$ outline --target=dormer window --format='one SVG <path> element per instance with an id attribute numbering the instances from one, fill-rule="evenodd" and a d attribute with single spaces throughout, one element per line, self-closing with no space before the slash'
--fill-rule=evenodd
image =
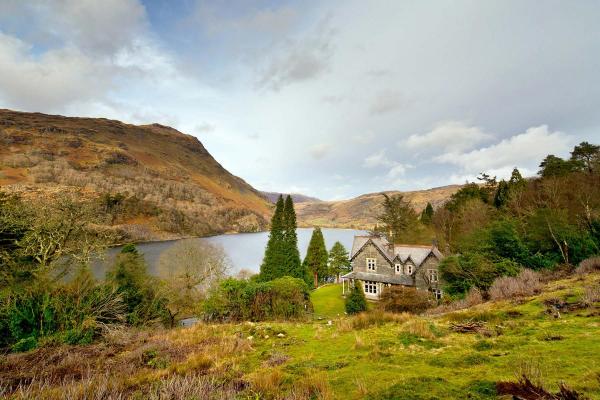
<path id="1" fill-rule="evenodd" d="M 413 271 L 413 266 L 409 264 L 407 266 L 406 264 L 405 270 L 407 275 L 412 275 Z"/>
<path id="2" fill-rule="evenodd" d="M 366 258 L 366 262 L 367 270 L 370 271 L 375 271 L 376 269 L 376 259 L 374 258 Z"/>
<path id="3" fill-rule="evenodd" d="M 402 265 L 400 264 L 395 264 L 395 271 L 397 274 L 401 274 L 402 272 Z"/>

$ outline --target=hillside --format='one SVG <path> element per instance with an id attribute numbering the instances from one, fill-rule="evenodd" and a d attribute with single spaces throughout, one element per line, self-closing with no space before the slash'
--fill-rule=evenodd
<path id="1" fill-rule="evenodd" d="M 305 202 L 296 205 L 296 210 L 298 217 L 299 226 L 314 226 L 347 228 L 370 229 L 376 224 L 376 216 L 382 211 L 382 197 L 381 192 L 362 195 L 349 200 Z M 420 212 L 430 201 L 435 208 L 442 204 L 462 186 L 458 185 L 446 186 L 424 190 L 402 192 L 394 191 L 384 192 L 391 195 L 396 194 L 403 194 L 407 200 L 411 201 L 415 209 Z"/>
<path id="2" fill-rule="evenodd" d="M 517 380 L 524 374 L 549 392 L 557 393 L 561 382 L 579 393 L 582 397 L 518 397 L 528 399 L 600 399 L 600 374 L 597 351 L 600 346 L 600 327 L 598 293 L 600 274 L 594 273 L 586 276 L 573 276 L 547 283 L 540 294 L 530 297 L 479 304 L 466 309 L 433 316 L 372 313 L 355 317 L 336 316 L 343 307 L 340 287 L 318 289 L 312 293 L 316 316 L 323 315 L 328 318 L 307 321 L 224 324 L 199 324 L 193 327 L 162 331 L 119 330 L 107 331 L 103 340 L 91 345 L 49 345 L 33 351 L 0 356 L 0 394 L 17 399 L 91 398 L 212 399 L 258 398 L 263 399 L 485 399 L 512 398 L 497 392 L 518 389 Z M 482 328 L 476 332 L 457 332 L 453 324 L 471 324 L 475 322 Z M 562 310 L 558 319 L 552 305 L 567 303 L 578 307 Z"/>
<path id="3" fill-rule="evenodd" d="M 295 204 L 299 203 L 312 202 L 320 202 L 321 200 L 317 198 L 308 196 L 302 194 L 294 193 L 290 193 L 290 195 Z M 261 194 L 265 197 L 272 203 L 276 203 L 280 195 L 284 197 L 288 195 L 287 193 L 271 192 L 267 192 L 261 191 Z"/>
<path id="4" fill-rule="evenodd" d="M 136 240 L 145 240 L 192 235 L 204 235 L 232 231 L 257 231 L 265 228 L 271 207 L 258 191 L 241 179 L 231 174 L 214 159 L 198 139 L 169 127 L 157 124 L 138 126 L 101 118 L 78 118 L 0 110 L 0 187 L 4 191 L 21 193 L 25 198 L 44 199 L 62 192 L 82 191 L 83 195 L 99 201 L 107 215 L 107 224 L 119 229 L 125 237 Z"/>

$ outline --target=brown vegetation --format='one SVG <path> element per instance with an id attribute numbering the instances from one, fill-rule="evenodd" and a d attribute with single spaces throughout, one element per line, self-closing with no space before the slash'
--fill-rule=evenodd
<path id="1" fill-rule="evenodd" d="M 107 224 L 122 228 L 122 232 L 131 239 L 144 240 L 186 235 L 205 235 L 230 231 L 255 231 L 264 229 L 271 208 L 262 195 L 241 179 L 232 175 L 216 161 L 196 138 L 157 124 L 137 126 L 104 119 L 74 118 L 0 110 L 0 169 L 3 173 L 0 182 L 4 191 L 16 192 L 35 200 L 77 188 L 82 189 L 92 198 L 110 200 L 106 205 Z"/>
<path id="2" fill-rule="evenodd" d="M 296 204 L 296 210 L 298 217 L 299 226 L 317 226 L 328 227 L 370 229 L 377 223 L 377 215 L 380 215 L 383 209 L 382 202 L 382 192 L 362 195 L 349 200 L 331 201 L 309 201 Z M 420 212 L 429 202 L 436 208 L 449 199 L 461 186 L 456 184 L 442 187 L 418 191 L 400 192 L 392 191 L 384 193 L 389 195 L 402 194 L 405 200 L 410 201 L 416 211 Z"/>

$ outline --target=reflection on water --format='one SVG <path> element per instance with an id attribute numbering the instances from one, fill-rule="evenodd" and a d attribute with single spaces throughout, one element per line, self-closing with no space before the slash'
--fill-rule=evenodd
<path id="1" fill-rule="evenodd" d="M 268 231 L 258 233 L 251 233 L 222 235 L 206 238 L 188 239 L 194 241 L 206 241 L 221 245 L 232 263 L 231 273 L 233 274 L 243 268 L 255 272 L 259 271 L 268 237 Z M 162 252 L 172 246 L 176 241 L 142 243 L 136 246 L 142 252 L 148 265 L 149 272 L 156 275 L 159 259 Z M 340 241 L 350 252 L 354 235 L 365 234 L 365 231 L 345 229 L 322 228 L 327 248 L 330 249 L 336 241 Z M 109 249 L 105 261 L 95 263 L 93 268 L 95 277 L 104 278 L 107 266 L 112 264 L 116 255 L 120 251 L 120 247 Z M 299 228 L 297 231 L 299 248 L 302 258 L 304 258 L 312 232 L 312 228 Z"/>

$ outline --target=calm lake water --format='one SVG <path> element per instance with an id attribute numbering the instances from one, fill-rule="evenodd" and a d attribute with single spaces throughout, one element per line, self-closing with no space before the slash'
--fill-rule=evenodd
<path id="1" fill-rule="evenodd" d="M 258 233 L 249 233 L 222 235 L 205 238 L 187 239 L 194 241 L 205 241 L 222 246 L 231 263 L 231 275 L 243 268 L 255 272 L 259 271 L 268 237 L 268 231 Z M 143 254 L 151 274 L 156 274 L 160 255 L 167 249 L 174 245 L 178 241 L 166 241 L 162 242 L 156 242 L 142 243 L 137 245 L 138 250 Z M 335 242 L 340 241 L 349 252 L 355 235 L 363 235 L 367 231 L 344 229 L 321 228 L 329 251 Z M 116 254 L 120 251 L 120 247 L 110 248 L 104 261 L 94 263 L 94 275 L 98 278 L 104 278 L 107 267 L 114 261 Z M 305 256 L 313 228 L 297 228 L 299 250 L 303 259 Z"/>

